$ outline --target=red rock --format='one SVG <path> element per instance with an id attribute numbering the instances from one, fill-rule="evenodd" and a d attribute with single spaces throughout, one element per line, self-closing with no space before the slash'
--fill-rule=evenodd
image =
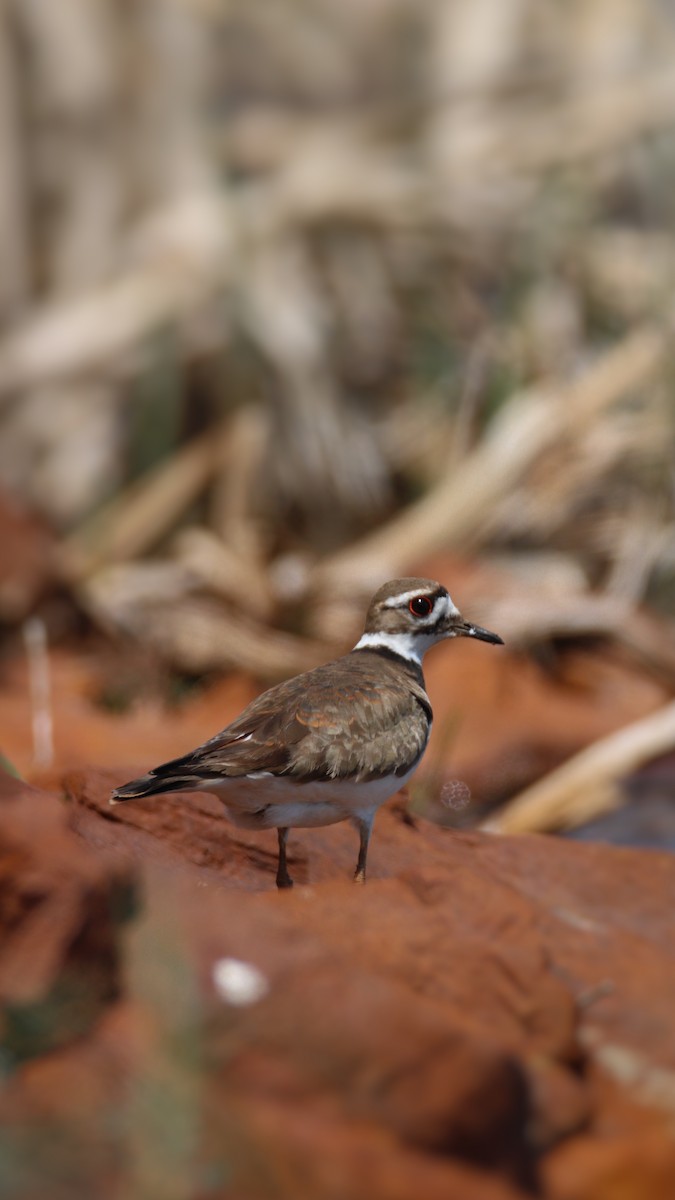
<path id="1" fill-rule="evenodd" d="M 276 1065 L 287 1058 L 304 1091 L 332 1093 L 337 1089 L 348 1117 L 366 1119 L 393 1132 L 411 1146 L 470 1159 L 516 1167 L 525 1153 L 525 1123 L 529 1111 L 526 1080 L 521 1064 L 494 1041 L 472 1035 L 461 1023 L 448 1018 L 437 1005 L 416 997 L 402 985 L 362 969 L 349 968 L 343 959 L 318 955 L 288 977 L 274 983 L 268 999 L 237 1016 L 227 1013 L 224 1034 L 216 1037 L 216 1056 L 226 1064 L 224 1087 L 240 1097 L 250 1091 L 250 1063 L 264 1054 Z M 258 1067 L 253 1073 L 254 1093 L 262 1084 Z"/>
<path id="2" fill-rule="evenodd" d="M 653 1132 L 636 1136 L 628 1134 L 619 1142 L 615 1139 L 581 1138 L 571 1145 L 559 1147 L 546 1165 L 545 1174 L 547 1193 L 554 1200 L 672 1200 L 675 1175 L 675 1140 L 670 1129 L 666 1127 Z"/>
<path id="3" fill-rule="evenodd" d="M 120 989 L 118 932 L 124 904 L 128 903 L 131 880 L 129 872 L 93 857 L 67 827 L 65 810 L 55 797 L 41 793 L 0 772 L 0 1006 L 2 1013 L 0 1039 L 6 1053 L 21 1058 L 49 1049 L 87 1028 Z"/>
<path id="4" fill-rule="evenodd" d="M 299 1196 L 337 1200 L 408 1200 L 418 1194 L 428 1200 L 526 1200 L 523 1192 L 502 1180 L 453 1160 L 425 1154 L 402 1146 L 398 1140 L 385 1130 L 363 1122 L 346 1120 L 337 1114 L 328 1115 L 319 1105 L 256 1099 L 255 1103 L 239 1103 L 234 1110 L 219 1109 L 220 1121 L 214 1119 L 211 1111 L 209 1136 L 220 1149 L 227 1145 L 239 1196 L 256 1197 L 274 1196 L 281 1200 L 298 1200 Z"/>
<path id="5" fill-rule="evenodd" d="M 523 1200 L 529 1189 L 550 1200 L 667 1200 L 672 1175 L 672 1081 L 675 1058 L 675 966 L 671 946 L 675 861 L 670 856 L 534 837 L 509 839 L 456 834 L 419 822 L 411 826 L 394 806 L 378 815 L 373 842 L 371 879 L 364 889 L 350 884 L 356 836 L 347 826 L 293 833 L 291 853 L 297 878 L 312 881 L 284 895 L 274 889 L 274 836 L 247 834 L 225 823 L 213 798 L 171 796 L 109 809 L 106 798 L 111 784 L 134 773 L 128 770 L 71 774 L 66 781 L 68 829 L 57 826 L 94 872 L 133 860 L 143 880 L 144 907 L 124 935 L 124 997 L 76 1040 L 67 1028 L 60 1049 L 23 1065 L 0 1096 L 0 1121 L 24 1147 L 46 1123 L 58 1122 L 60 1145 L 86 1147 L 74 1174 L 80 1194 L 131 1194 L 247 1198 L 312 1196 L 312 1200 L 400 1200 L 412 1194 L 463 1200 Z M 224 957 L 239 959 L 260 971 L 267 993 L 245 1007 L 235 1007 L 217 989 L 213 966 Z M 53 1174 L 59 1155 L 51 1148 L 41 1166 Z M 52 815 L 57 801 L 42 796 Z"/>

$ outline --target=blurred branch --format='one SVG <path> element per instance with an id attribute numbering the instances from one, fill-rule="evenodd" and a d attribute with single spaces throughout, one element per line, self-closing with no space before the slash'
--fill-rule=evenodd
<path id="1" fill-rule="evenodd" d="M 241 616 L 216 598 L 198 594 L 200 580 L 181 564 L 166 562 L 127 564 L 106 568 L 81 584 L 80 595 L 88 611 L 104 628 L 129 633 L 144 645 L 153 647 L 165 660 L 181 670 L 196 674 L 234 668 L 244 670 L 260 678 L 283 678 L 310 668 L 325 660 L 326 646 L 301 637 L 271 629 L 249 616 Z"/>
<path id="2" fill-rule="evenodd" d="M 227 444 L 214 481 L 211 506 L 211 524 L 218 537 L 242 558 L 253 564 L 262 560 L 261 534 L 256 519 L 256 502 L 262 476 L 265 452 L 270 440 L 270 413 L 263 405 L 251 403 L 238 408 L 231 414 Z"/>
<path id="3" fill-rule="evenodd" d="M 378 225 L 423 225 L 429 220 L 466 226 L 482 219 L 474 191 L 468 204 L 459 190 L 448 195 L 432 171 L 426 175 L 409 166 L 404 158 L 341 135 L 331 139 L 329 122 L 323 135 L 293 154 L 270 179 L 246 185 L 222 208 L 208 190 L 181 197 L 166 209 L 171 236 L 158 245 L 155 259 L 133 269 L 120 278 L 75 299 L 50 304 L 5 335 L 0 344 L 0 399 L 18 389 L 97 369 L 112 369 L 118 358 L 164 322 L 179 321 L 233 277 L 232 229 L 248 244 L 258 244 L 293 227 L 330 219 L 372 221 Z M 505 118 L 491 130 L 489 144 L 471 150 L 461 164 L 462 178 L 494 191 L 494 173 L 544 169 L 613 147 L 671 119 L 675 96 L 675 77 L 670 70 L 612 84 L 562 104 L 558 109 Z M 551 122 L 565 134 L 551 138 Z"/>
<path id="4" fill-rule="evenodd" d="M 127 355 L 152 332 L 165 323 L 185 318 L 211 291 L 213 284 L 213 253 L 219 258 L 222 245 L 209 246 L 209 266 L 176 256 L 135 269 L 120 279 L 73 298 L 48 304 L 6 334 L 0 343 L 0 401 L 8 399 L 18 390 L 94 371 L 114 371 L 121 356 Z"/>
<path id="5" fill-rule="evenodd" d="M 340 116 L 285 118 L 280 137 L 268 138 L 269 151 L 254 126 L 250 132 L 258 161 L 266 152 L 274 169 L 261 180 L 243 187 L 242 221 L 256 241 L 300 225 L 336 220 L 372 220 L 377 226 L 424 226 L 427 222 L 466 229 L 480 229 L 487 208 L 498 200 L 487 192 L 494 188 L 495 176 L 520 177 L 574 164 L 590 157 L 612 152 L 653 130 L 671 125 L 675 98 L 675 77 L 669 65 L 648 75 L 640 73 L 583 87 L 569 99 L 548 101 L 538 107 L 514 102 L 497 111 L 492 103 L 480 137 L 439 140 L 440 149 L 421 172 L 411 165 L 408 155 L 382 142 L 364 120 L 348 122 Z M 237 141 L 236 120 L 231 136 L 242 157 L 246 127 Z M 451 167 L 455 184 L 449 193 L 443 186 L 444 172 Z M 508 190 L 499 203 L 510 207 L 521 192 L 510 199 Z"/>
<path id="6" fill-rule="evenodd" d="M 62 545 L 62 563 L 67 576 L 76 579 L 88 575 L 100 565 L 135 557 L 150 549 L 169 530 L 214 474 L 227 452 L 228 421 L 219 430 L 211 431 L 192 441 L 171 458 L 133 484 L 70 536 Z"/>
<path id="7" fill-rule="evenodd" d="M 401 571 L 405 564 L 431 555 L 441 549 L 475 547 L 498 522 L 501 498 L 517 486 L 533 463 L 571 431 L 577 435 L 613 404 L 648 383 L 670 352 L 671 331 L 667 325 L 643 327 L 625 338 L 570 384 L 544 387 L 513 397 L 495 418 L 479 445 L 470 453 L 459 468 L 452 462 L 451 469 L 431 491 L 381 528 L 317 566 L 313 583 L 321 592 L 351 586 L 354 579 L 378 579 Z"/>
<path id="8" fill-rule="evenodd" d="M 37 767 L 50 767 L 54 760 L 53 714 L 52 710 L 50 674 L 46 627 L 41 618 L 31 617 L 23 624 L 23 636 L 28 664 L 31 704 L 33 744 L 33 762 Z"/>
<path id="9" fill-rule="evenodd" d="M 117 52 L 115 7 L 111 0 L 99 0 L 94 6 L 87 0 L 63 0 L 46 6 L 41 0 L 23 0 L 14 6 L 14 17 L 26 46 L 30 80 L 32 135 L 29 143 L 38 196 L 43 205 L 41 232 L 41 270 L 46 288 L 65 296 L 100 279 L 110 266 L 118 236 L 124 200 L 124 174 L 121 168 L 117 87 Z"/>
<path id="10" fill-rule="evenodd" d="M 675 702 L 646 718 L 620 730 L 593 744 L 508 803 L 482 827 L 496 833 L 548 832 L 572 827 L 591 820 L 620 805 L 621 797 L 617 787 L 618 781 L 654 758 L 675 749 Z"/>
<path id="11" fill-rule="evenodd" d="M 636 610 L 633 604 L 625 599 L 606 593 L 597 594 L 586 588 L 575 593 L 555 592 L 550 588 L 543 589 L 534 582 L 529 588 L 521 587 L 509 595 L 507 582 L 503 579 L 492 595 L 488 584 L 476 592 L 470 587 L 465 589 L 465 605 L 489 627 L 499 629 L 506 643 L 513 649 L 549 642 L 555 639 L 599 638 L 610 639 L 638 660 L 642 669 L 671 688 L 675 687 L 675 643 L 670 626 L 647 613 Z"/>
<path id="12" fill-rule="evenodd" d="M 244 664 L 267 675 L 270 662 L 251 647 L 268 636 L 273 671 L 298 669 L 309 653 L 300 642 L 262 629 L 264 620 L 295 619 L 302 599 L 304 628 L 324 636 L 324 650 L 352 629 L 354 599 L 384 577 L 447 548 L 472 549 L 489 544 L 565 547 L 584 577 L 578 592 L 539 606 L 506 604 L 494 624 L 516 640 L 608 631 L 654 666 L 660 656 L 645 627 L 618 598 L 637 600 L 663 565 L 672 500 L 656 502 L 671 454 L 667 404 L 672 312 L 661 325 L 645 316 L 670 305 L 673 266 L 667 220 L 672 164 L 650 131 L 672 130 L 675 93 L 669 21 L 636 3 L 562 6 L 533 22 L 534 0 L 459 0 L 451 5 L 254 6 L 235 0 L 145 0 L 122 16 L 112 0 L 11 1 L 12 22 L 0 0 L 0 214 L 7 214 L 7 282 L 0 278 L 0 308 L 13 322 L 0 333 L 0 470 L 72 532 L 62 550 L 62 571 L 102 621 L 161 644 L 176 663 L 215 662 Z M 190 428 L 201 430 L 225 402 L 238 410 L 82 524 L 82 518 L 125 477 L 123 450 L 129 375 L 143 369 L 148 341 L 167 325 L 182 358 L 174 375 Z M 206 528 L 182 528 L 208 487 Z M 585 567 L 611 589 L 616 596 L 590 597 Z M 233 639 L 232 607 L 249 612 L 254 623 Z M 169 599 L 194 635 L 193 650 L 167 611 Z M 630 236 L 602 225 L 616 217 L 617 199 Z M 648 496 L 642 517 L 630 505 L 646 479 Z M 168 545 L 168 562 L 132 561 Z M 643 204 L 657 175 L 666 199 Z M 592 361 L 609 332 L 618 344 Z M 21 310 L 26 289 L 33 291 L 33 309 Z M 541 219 L 527 205 L 541 199 Z M 25 114 L 25 148 L 17 138 Z"/>
<path id="13" fill-rule="evenodd" d="M 6 7 L 0 3 L 0 264 L 0 321 L 16 314 L 20 306 L 28 297 L 29 283 L 29 261 L 27 211 L 28 206 L 25 149 L 22 145 L 16 65 L 12 51 L 10 23 Z"/>
<path id="14" fill-rule="evenodd" d="M 489 135 L 480 146 L 471 152 L 474 168 L 490 174 L 506 171 L 539 171 L 577 163 L 591 156 L 609 153 L 645 134 L 662 126 L 671 126 L 675 104 L 675 76 L 670 65 L 647 76 L 644 72 L 581 86 L 571 98 L 546 107 L 544 111 L 535 109 L 523 113 L 505 114 L 492 124 Z"/>
<path id="15" fill-rule="evenodd" d="M 173 547 L 178 562 L 202 582 L 205 589 L 236 604 L 241 611 L 258 620 L 270 620 L 273 612 L 273 599 L 268 573 L 249 556 L 240 554 L 229 545 L 206 529 L 196 527 L 183 530 L 177 534 Z"/>

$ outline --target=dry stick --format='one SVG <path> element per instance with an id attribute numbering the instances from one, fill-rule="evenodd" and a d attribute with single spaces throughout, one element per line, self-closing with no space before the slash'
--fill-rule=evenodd
<path id="1" fill-rule="evenodd" d="M 250 553 L 242 554 L 209 530 L 197 526 L 179 531 L 174 540 L 172 548 L 180 565 L 186 567 L 211 592 L 235 603 L 237 607 L 248 616 L 261 620 L 268 620 L 272 617 L 273 601 L 268 573 Z"/>
<path id="2" fill-rule="evenodd" d="M 480 141 L 453 147 L 452 167 L 469 173 L 472 183 L 483 174 L 537 172 L 612 151 L 654 129 L 672 125 L 675 100 L 675 77 L 670 67 L 647 76 L 644 72 L 588 86 L 567 100 L 545 102 L 536 109 L 530 104 L 506 104 L 478 89 L 435 88 L 427 106 L 430 121 L 447 106 L 490 104 L 490 124 Z M 298 200 L 308 217 L 337 215 L 341 209 L 372 211 L 371 196 L 376 192 L 385 207 L 378 220 L 390 221 L 400 203 L 423 203 L 425 212 L 436 209 L 440 200 L 446 215 L 453 197 L 439 191 L 432 167 L 432 188 L 419 185 L 419 173 L 404 170 L 393 152 L 386 160 L 377 150 L 378 123 L 368 116 L 347 120 L 342 115 L 311 118 L 278 112 L 260 117 L 245 111 L 229 120 L 216 148 L 220 153 L 247 162 L 246 142 L 253 142 L 252 158 L 256 167 L 276 171 L 269 188 L 273 191 L 288 172 L 288 186 L 298 171 L 311 185 Z M 262 196 L 264 191 L 256 187 L 253 193 Z"/>
<path id="3" fill-rule="evenodd" d="M 252 563 L 262 559 L 259 530 L 254 513 L 256 491 L 259 487 L 261 466 L 269 433 L 269 413 L 261 404 L 253 403 L 235 410 L 232 414 L 227 448 L 214 480 L 210 518 L 210 525 L 228 547 L 242 558 Z"/>
<path id="4" fill-rule="evenodd" d="M 0 401 L 18 389 L 60 379 L 89 370 L 113 367 L 119 357 L 164 322 L 178 319 L 225 283 L 232 268 L 231 248 L 225 242 L 202 260 L 151 262 L 90 293 L 37 312 L 0 340 Z M 298 163 L 295 156 L 266 183 L 243 188 L 241 201 L 228 200 L 222 211 L 224 225 L 237 227 L 254 244 L 282 229 L 316 219 L 349 215 L 386 225 L 404 220 L 417 225 L 435 214 L 447 223 L 448 215 L 466 223 L 467 212 L 448 210 L 449 197 L 433 174 L 426 180 L 394 158 L 378 155 L 372 146 L 354 147 L 341 138 L 331 153 L 323 139 L 317 139 L 320 148 Z M 514 120 L 491 145 L 493 152 L 464 166 L 479 182 L 482 169 L 518 171 L 541 168 L 618 146 L 665 122 L 672 123 L 675 81 L 671 70 L 647 80 L 641 78 L 602 92 L 594 102 L 604 115 L 596 125 L 585 123 L 579 100 L 559 115 L 565 126 L 583 130 L 570 152 L 566 138 L 550 138 L 551 117 Z M 203 193 L 190 197 L 185 209 L 197 208 L 206 198 Z M 611 114 L 623 95 L 622 121 L 615 121 Z M 443 212 L 437 212 L 439 195 L 443 203 Z"/>
<path id="5" fill-rule="evenodd" d="M 446 398 L 436 391 L 425 394 L 415 393 L 407 400 L 391 408 L 383 417 L 379 432 L 386 458 L 395 470 L 406 473 L 430 483 L 436 481 L 447 469 L 448 454 L 455 455 L 457 424 L 449 414 Z M 421 409 L 429 419 L 420 420 Z"/>
<path id="6" fill-rule="evenodd" d="M 54 305 L 66 301 L 78 291 L 97 287 L 113 268 L 126 198 L 118 135 L 115 24 L 115 0 L 69 0 L 64 4 L 21 3 L 12 5 L 18 43 L 24 46 L 22 81 L 27 123 L 25 138 L 37 161 L 50 164 L 45 173 L 33 170 L 31 210 L 38 229 L 40 286 Z M 64 437 L 64 421 L 56 417 L 46 421 L 44 430 L 30 435 L 41 455 L 34 485 L 40 491 L 50 479 L 50 504 L 56 517 L 69 520 L 100 497 L 100 480 L 116 459 L 114 397 L 110 379 L 68 379 L 65 395 L 45 378 L 26 400 L 33 415 L 50 409 L 57 414 L 62 403 L 81 432 L 82 446 L 97 445 L 93 456 L 101 469 L 92 469 L 92 452 L 73 453 Z"/>
<path id="7" fill-rule="evenodd" d="M 675 679 L 675 644 L 671 629 L 666 630 L 665 623 L 645 612 L 637 611 L 631 603 L 611 594 L 582 591 L 560 594 L 554 598 L 534 587 L 529 593 L 486 601 L 485 585 L 473 595 L 464 591 L 463 599 L 468 610 L 481 612 L 481 619 L 491 628 L 497 629 L 511 648 L 546 641 L 554 637 L 605 637 L 619 643 L 639 662 L 642 668 L 671 688 Z"/>
<path id="8" fill-rule="evenodd" d="M 468 454 L 474 437 L 480 405 L 484 395 L 484 387 L 493 346 L 493 334 L 484 332 L 470 349 L 464 369 L 457 404 L 450 455 L 450 460 L 456 467 Z"/>
<path id="9" fill-rule="evenodd" d="M 27 77 L 23 81 L 30 123 L 27 133 L 28 140 L 40 147 L 40 161 L 50 162 L 44 196 L 40 190 L 40 172 L 36 172 L 40 221 L 40 275 L 51 293 L 72 294 L 75 288 L 92 287 L 110 271 L 125 203 L 124 180 L 117 134 L 118 92 L 116 42 L 117 5 L 111 0 L 69 0 L 66 4 L 14 3 L 17 40 L 26 47 Z"/>
<path id="10" fill-rule="evenodd" d="M 4 323 L 9 315 L 14 315 L 29 292 L 28 215 L 30 205 L 27 195 L 26 149 L 21 120 L 20 81 L 22 72 L 18 65 L 12 26 L 6 5 L 0 4 L 0 262 L 0 322 Z"/>
<path id="11" fill-rule="evenodd" d="M 13 332 L 8 333 L 0 345 L 0 399 L 12 394 L 16 389 L 62 379 L 68 376 L 111 366 L 120 355 L 128 351 L 143 337 L 166 321 L 177 318 L 195 304 L 205 290 L 195 288 L 195 280 L 170 265 L 151 264 L 131 272 L 120 279 L 78 297 L 49 305 L 36 312 Z"/>
<path id="12" fill-rule="evenodd" d="M 220 429 L 212 430 L 195 439 L 159 467 L 149 472 L 67 539 L 62 548 L 62 561 L 65 573 L 72 579 L 89 574 L 100 565 L 132 558 L 141 554 L 156 543 L 203 488 L 223 457 L 229 422 L 224 422 Z"/>
<path id="13" fill-rule="evenodd" d="M 675 77 L 670 68 L 648 78 L 643 75 L 598 88 L 564 104 L 550 104 L 541 112 L 513 112 L 490 125 L 490 135 L 475 144 L 470 140 L 452 155 L 453 176 L 467 181 L 468 207 L 463 188 L 449 192 L 443 184 L 441 164 L 424 175 L 408 166 L 402 155 L 379 153 L 372 144 L 345 136 L 342 126 L 326 121 L 322 135 L 299 145 L 288 141 L 294 150 L 269 181 L 246 188 L 238 205 L 241 219 L 254 242 L 294 225 L 340 217 L 374 221 L 378 225 L 419 225 L 427 221 L 454 222 L 461 228 L 475 228 L 477 211 L 475 201 L 477 184 L 494 193 L 497 178 L 541 171 L 614 150 L 654 128 L 671 124 L 675 97 Z M 551 127 L 565 129 L 565 137 L 550 138 Z"/>
<path id="14" fill-rule="evenodd" d="M 490 133 L 476 149 L 465 166 L 482 167 L 491 174 L 509 172 L 539 171 L 562 165 L 573 164 L 591 156 L 610 152 L 661 125 L 672 126 L 673 107 L 675 103 L 675 75 L 670 67 L 665 71 L 648 76 L 644 73 L 577 92 L 571 100 L 551 104 L 538 111 L 508 113 L 492 124 Z M 556 138 L 551 138 L 551 128 L 556 128 Z"/>
<path id="15" fill-rule="evenodd" d="M 267 627 L 223 609 L 217 600 L 210 597 L 189 596 L 163 607 L 153 606 L 151 610 L 137 613 L 132 633 L 156 647 L 163 657 L 181 669 L 198 674 L 215 669 L 239 668 L 260 678 L 279 679 L 311 668 L 325 660 L 326 649 L 323 644 Z"/>
<path id="16" fill-rule="evenodd" d="M 488 532 L 499 510 L 500 498 L 517 484 L 540 455 L 552 447 L 569 432 L 592 423 L 599 414 L 637 387 L 642 387 L 664 362 L 669 346 L 670 329 L 647 325 L 628 336 L 571 384 L 528 391 L 510 401 L 494 421 L 483 440 L 459 468 L 453 467 L 434 489 L 384 527 L 332 557 L 315 571 L 315 586 L 324 592 L 352 585 L 354 578 L 369 579 L 397 573 L 412 561 L 421 559 L 448 547 L 463 548 L 478 543 Z"/>
<path id="17" fill-rule="evenodd" d="M 650 760 L 675 748 L 675 701 L 647 717 L 615 732 L 590 746 L 514 799 L 482 827 L 492 832 L 507 833 L 542 832 L 568 827 L 594 818 L 618 805 L 621 800 L 616 788 L 617 781 Z"/>
<path id="18" fill-rule="evenodd" d="M 210 164 L 202 147 L 200 98 L 206 76 L 201 49 L 205 41 L 196 10 L 164 0 L 133 6 L 130 12 L 146 35 L 137 57 L 141 85 L 136 96 L 136 121 L 130 124 L 126 144 L 146 137 L 136 157 L 144 179 L 133 181 L 132 192 L 157 197 L 151 214 L 154 233 L 145 251 L 153 260 L 130 267 L 122 276 L 97 287 L 90 279 L 94 265 L 109 256 L 111 224 L 117 222 L 120 188 L 114 185 L 125 174 L 110 150 L 111 138 L 92 135 L 92 130 L 109 130 L 119 83 L 115 75 L 115 38 L 104 36 L 108 21 L 114 32 L 117 6 L 110 0 L 92 6 L 87 0 L 70 0 L 67 5 L 15 4 L 20 25 L 39 60 L 38 82 L 47 92 L 38 108 L 49 114 L 45 134 L 69 151 L 60 157 L 78 171 L 60 172 L 56 211 L 60 221 L 53 257 L 64 260 L 69 273 L 64 282 L 83 284 L 80 274 L 85 271 L 90 290 L 41 306 L 5 337 L 0 345 L 0 399 L 22 388 L 56 384 L 75 375 L 118 368 L 120 358 L 161 325 L 193 312 L 205 296 L 210 297 L 227 272 L 229 222 L 222 190 L 211 181 Z M 50 159 L 58 160 L 60 151 L 52 149 Z"/>
<path id="19" fill-rule="evenodd" d="M 130 62 L 135 103 L 135 120 L 127 135 L 136 173 L 136 185 L 150 209 L 163 206 L 167 197 L 187 196 L 203 189 L 215 189 L 215 175 L 203 134 L 207 113 L 208 78 L 212 69 L 213 40 L 197 9 L 171 0 L 146 0 L 145 4 L 133 4 L 125 15 L 129 38 L 136 51 Z"/>
<path id="20" fill-rule="evenodd" d="M 243 578 L 232 573 L 228 581 L 229 597 L 236 605 L 225 605 L 218 596 L 202 594 L 198 573 L 190 574 L 180 562 L 166 561 L 127 563 L 101 570 L 79 583 L 78 593 L 82 605 L 104 629 L 123 631 L 141 643 L 155 648 L 164 660 L 184 670 L 198 674 L 217 669 L 240 668 L 263 678 L 283 678 L 316 665 L 326 659 L 326 644 L 274 629 L 262 623 L 258 598 L 253 605 L 242 603 Z M 250 594 L 255 594 L 255 584 L 249 584 Z"/>

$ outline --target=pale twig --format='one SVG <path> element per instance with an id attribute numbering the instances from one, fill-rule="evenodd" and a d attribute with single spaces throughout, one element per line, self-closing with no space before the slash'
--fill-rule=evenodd
<path id="1" fill-rule="evenodd" d="M 29 0 L 14 7 L 17 43 L 25 47 L 23 89 L 31 96 L 30 121 L 26 139 L 39 144 L 46 161 L 67 164 L 60 171 L 52 167 L 48 174 L 49 212 L 40 221 L 40 249 L 42 278 L 49 292 L 66 295 L 79 288 L 92 287 L 109 272 L 116 252 L 125 200 L 125 181 L 116 129 L 118 103 L 115 54 L 111 52 L 116 20 L 113 4 L 73 0 L 53 6 Z"/>
<path id="2" fill-rule="evenodd" d="M 480 443 L 459 468 L 452 467 L 431 491 L 387 524 L 317 567 L 314 583 L 320 591 L 350 586 L 354 579 L 380 579 L 445 548 L 475 547 L 488 536 L 500 511 L 500 499 L 520 483 L 534 462 L 571 430 L 577 436 L 606 410 L 637 388 L 644 386 L 664 361 L 670 345 L 669 327 L 648 325 L 630 334 L 572 382 L 529 391 L 513 398 L 494 421 Z"/>
<path id="3" fill-rule="evenodd" d="M 0 274 L 0 320 L 4 323 L 9 315 L 13 315 L 28 295 L 30 273 L 28 243 L 29 210 L 30 204 L 27 194 L 26 151 L 18 83 L 22 71 L 12 44 L 12 23 L 7 5 L 0 5 L 0 165 L 0 260 L 2 267 Z"/>
<path id="4" fill-rule="evenodd" d="M 260 404 L 251 404 L 236 409 L 230 416 L 230 429 L 223 457 L 215 474 L 212 491 L 210 523 L 223 542 L 242 559 L 253 561 L 261 557 L 259 524 L 256 520 L 255 505 L 260 486 L 262 463 L 269 435 L 270 413 Z"/>
<path id="5" fill-rule="evenodd" d="M 23 638 L 27 656 L 32 716 L 33 760 L 35 766 L 48 767 L 52 765 L 54 760 L 53 725 L 49 663 L 47 648 L 47 634 L 44 622 L 41 618 L 31 617 L 23 623 Z"/>
<path id="6" fill-rule="evenodd" d="M 598 594 L 585 590 L 575 594 L 553 596 L 534 587 L 527 593 L 523 590 L 520 595 L 486 599 L 485 592 L 474 599 L 465 591 L 462 598 L 464 606 L 475 614 L 488 627 L 497 629 L 509 647 L 520 648 L 548 642 L 553 639 L 606 638 L 623 647 L 646 673 L 672 687 L 675 680 L 675 646 L 671 629 L 648 613 L 637 610 L 629 601 L 607 593 Z"/>
<path id="7" fill-rule="evenodd" d="M 238 616 L 209 597 L 188 596 L 169 607 L 154 609 L 146 614 L 136 614 L 139 633 L 159 650 L 163 657 L 181 669 L 198 674 L 216 669 L 239 669 L 263 679 L 278 679 L 285 678 L 318 665 L 326 658 L 326 647 L 302 637 L 279 631 Z"/>
<path id="8" fill-rule="evenodd" d="M 227 420 L 219 428 L 193 440 L 171 458 L 141 478 L 69 537 L 62 547 L 62 567 L 68 577 L 76 579 L 89 574 L 102 564 L 132 558 L 152 547 L 200 492 L 214 473 L 226 452 L 228 425 Z"/>
<path id="9" fill-rule="evenodd" d="M 228 283 L 235 269 L 233 229 L 239 230 L 239 240 L 252 245 L 318 220 L 349 218 L 374 222 L 379 227 L 421 226 L 430 221 L 475 228 L 482 215 L 482 202 L 476 206 L 475 195 L 495 197 L 494 176 L 531 172 L 613 148 L 672 119 L 675 84 L 672 71 L 618 82 L 556 111 L 515 116 L 491 132 L 489 141 L 462 158 L 457 172 L 471 183 L 470 202 L 440 186 L 436 174 L 421 175 L 394 153 L 388 156 L 369 143 L 343 137 L 316 137 L 306 153 L 294 155 L 267 181 L 241 187 L 238 197 L 221 204 L 208 187 L 169 207 L 176 212 L 172 222 L 178 236 L 166 244 L 162 256 L 130 268 L 128 273 L 73 299 L 60 301 L 32 314 L 0 341 L 0 399 L 12 395 L 17 390 L 92 370 L 113 369 L 123 355 L 164 322 L 180 320 Z M 570 136 L 549 137 L 552 124 L 570 131 Z M 597 117 L 589 121 L 585 105 L 590 105 Z"/>
<path id="10" fill-rule="evenodd" d="M 507 833 L 544 832 L 572 827 L 595 818 L 619 805 L 621 797 L 617 787 L 618 781 L 654 758 L 675 749 L 675 701 L 653 714 L 615 732 L 588 747 L 512 800 L 482 827 L 492 832 Z"/>
<path id="11" fill-rule="evenodd" d="M 394 406 L 385 414 L 378 432 L 388 462 L 395 469 L 427 482 L 435 481 L 446 472 L 449 453 L 454 453 L 455 441 L 455 426 L 448 408 L 447 400 L 439 389 L 422 395 L 417 391 L 404 401 Z M 423 411 L 425 420 L 419 419 Z"/>
<path id="12" fill-rule="evenodd" d="M 262 678 L 285 678 L 316 665 L 327 658 L 326 644 L 271 628 L 257 619 L 257 612 L 249 606 L 241 617 L 235 608 L 213 595 L 204 595 L 204 583 L 188 564 L 168 560 L 121 564 L 104 568 L 80 584 L 79 597 L 83 606 L 103 628 L 123 632 L 154 648 L 164 659 L 180 669 L 196 674 L 217 669 L 239 668 Z M 241 578 L 231 581 L 241 587 Z"/>
<path id="13" fill-rule="evenodd" d="M 72 299 L 57 301 L 36 310 L 21 324 L 7 334 L 0 345 L 0 397 L 4 399 L 20 388 L 51 382 L 81 373 L 109 368 L 142 339 L 164 322 L 177 319 L 195 305 L 204 295 L 205 285 L 169 264 L 157 263 L 131 271 L 123 277 Z"/>
<path id="14" fill-rule="evenodd" d="M 273 605 L 272 589 L 269 574 L 250 557 L 245 557 L 207 529 L 199 527 L 191 527 L 178 532 L 173 542 L 173 549 L 180 564 L 203 582 L 204 588 L 215 594 L 235 603 L 240 610 L 249 616 L 264 621 L 271 617 Z"/>
<path id="15" fill-rule="evenodd" d="M 469 146 L 459 161 L 462 166 L 477 177 L 540 171 L 581 161 L 594 155 L 609 153 L 630 142 L 648 130 L 671 124 L 675 94 L 675 79 L 670 66 L 647 76 L 645 72 L 576 89 L 571 99 L 534 108 L 530 104 L 526 111 L 507 111 L 496 120 L 493 115 L 484 137 Z M 551 127 L 556 128 L 556 138 L 551 137 Z"/>
<path id="16" fill-rule="evenodd" d="M 613 565 L 605 586 L 606 593 L 634 604 L 639 603 L 644 596 L 649 579 L 672 534 L 669 524 L 658 524 L 654 514 L 647 511 L 641 511 L 629 524 L 621 524 Z"/>

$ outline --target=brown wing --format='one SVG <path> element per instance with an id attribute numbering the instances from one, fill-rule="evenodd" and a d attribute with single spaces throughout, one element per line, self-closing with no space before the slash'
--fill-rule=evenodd
<path id="1" fill-rule="evenodd" d="M 413 667 L 402 676 L 400 665 L 362 650 L 273 687 L 252 702 L 232 724 L 190 754 L 156 768 L 152 774 L 159 777 L 176 774 L 203 778 L 236 777 L 263 772 L 304 780 L 331 779 L 339 775 L 363 780 L 393 773 L 404 775 L 415 763 L 425 748 L 429 729 L 430 703 Z M 373 656 L 377 661 L 377 672 L 373 675 Z"/>

